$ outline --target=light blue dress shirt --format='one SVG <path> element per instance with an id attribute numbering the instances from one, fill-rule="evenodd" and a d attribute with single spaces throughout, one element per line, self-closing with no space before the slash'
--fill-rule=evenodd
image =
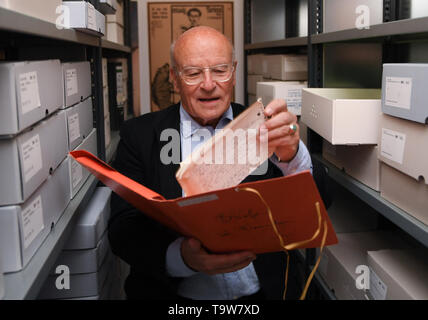
<path id="1" fill-rule="evenodd" d="M 181 244 L 184 238 L 181 237 L 169 245 L 166 255 L 166 269 L 169 275 L 173 277 L 184 277 L 178 288 L 178 295 L 195 300 L 230 300 L 256 293 L 260 288 L 259 281 L 252 262 L 244 268 L 234 272 L 214 275 L 209 275 L 191 270 L 184 262 L 181 255 Z M 205 127 L 198 124 L 180 105 L 180 121 L 181 155 L 183 160 L 197 147 L 218 130 L 224 128 L 229 122 L 233 120 L 233 113 L 231 105 L 220 119 L 215 130 L 209 126 Z M 275 156 L 271 157 L 271 161 L 280 168 L 285 176 L 305 170 L 312 170 L 312 165 L 309 153 L 304 143 L 300 140 L 298 152 L 293 160 L 288 163 L 279 163 Z"/>

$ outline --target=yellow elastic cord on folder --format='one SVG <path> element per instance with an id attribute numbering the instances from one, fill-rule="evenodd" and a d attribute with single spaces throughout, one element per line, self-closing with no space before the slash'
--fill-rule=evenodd
<path id="1" fill-rule="evenodd" d="M 293 250 L 311 242 L 316 239 L 319 235 L 321 231 L 321 227 L 323 226 L 324 231 L 322 240 L 320 248 L 320 254 L 314 267 L 311 273 L 308 278 L 303 291 L 300 297 L 300 300 L 304 300 L 306 296 L 307 291 L 315 273 L 319 265 L 323 249 L 325 245 L 327 233 L 327 224 L 325 220 L 322 225 L 322 218 L 320 208 L 320 206 L 318 202 L 315 203 L 318 219 L 318 226 L 312 237 L 310 239 L 289 244 L 285 245 L 283 238 L 279 232 L 273 217 L 270 207 L 261 195 L 256 189 L 250 188 L 238 188 L 235 190 L 240 191 L 240 190 L 255 193 L 261 200 L 264 204 L 267 210 L 270 221 L 275 233 L 279 239 L 280 245 L 283 249 L 287 256 L 287 261 L 285 275 L 285 283 L 283 296 L 283 300 L 285 300 L 287 288 L 288 279 L 289 259 L 289 255 L 288 250 Z"/>

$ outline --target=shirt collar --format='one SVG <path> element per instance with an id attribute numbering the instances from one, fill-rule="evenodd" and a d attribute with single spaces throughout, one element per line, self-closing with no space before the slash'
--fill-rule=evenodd
<path id="1" fill-rule="evenodd" d="M 191 117 L 186 110 L 185 110 L 180 101 L 180 111 L 179 109 L 180 116 L 180 120 L 181 132 L 184 138 L 187 138 L 191 136 L 196 132 L 201 129 L 208 128 L 203 126 L 202 126 Z M 233 111 L 231 105 L 229 107 L 222 116 L 219 121 L 216 128 L 214 129 L 221 129 L 226 126 L 229 122 L 233 120 Z M 183 126 L 183 122 L 187 121 L 191 123 L 191 128 L 189 131 L 188 126 Z"/>

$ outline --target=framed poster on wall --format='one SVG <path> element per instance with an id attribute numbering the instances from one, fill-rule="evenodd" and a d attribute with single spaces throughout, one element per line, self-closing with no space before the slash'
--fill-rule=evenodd
<path id="1" fill-rule="evenodd" d="M 143 23 L 140 30 L 140 56 L 141 96 L 142 113 L 161 110 L 179 101 L 179 95 L 174 92 L 172 80 L 169 74 L 171 64 L 170 49 L 171 44 L 184 32 L 196 26 L 209 26 L 214 28 L 225 35 L 234 43 L 238 65 L 236 73 L 237 79 L 234 101 L 243 103 L 243 85 L 243 0 L 219 1 L 173 1 L 141 0 L 139 4 L 139 15 L 142 19 Z"/>

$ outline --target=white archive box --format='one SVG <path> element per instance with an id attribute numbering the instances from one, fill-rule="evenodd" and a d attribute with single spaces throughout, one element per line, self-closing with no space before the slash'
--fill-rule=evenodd
<path id="1" fill-rule="evenodd" d="M 381 90 L 377 89 L 331 89 L 327 88 L 315 89 L 302 89 L 302 120 L 306 125 L 332 144 L 354 145 L 365 144 L 378 144 L 378 135 L 379 119 L 381 112 Z"/>
<path id="2" fill-rule="evenodd" d="M 382 111 L 386 114 L 424 124 L 428 122 L 428 102 L 426 98 L 426 90 L 428 83 L 428 64 L 403 63 L 403 64 L 383 64 L 382 89 Z"/>
<path id="3" fill-rule="evenodd" d="M 104 123 L 105 141 L 105 148 L 106 148 L 110 145 L 111 141 L 111 134 L 110 119 L 110 115 L 108 111 L 107 114 L 104 115 Z"/>
<path id="4" fill-rule="evenodd" d="M 94 6 L 90 3 L 85 1 L 63 1 L 63 5 L 69 8 L 70 17 L 68 21 L 70 25 L 65 25 L 66 28 L 71 28 L 88 33 L 96 35 L 100 35 L 99 28 L 97 24 L 99 17 L 97 17 L 97 11 Z"/>
<path id="5" fill-rule="evenodd" d="M 263 54 L 255 54 L 253 55 L 248 55 L 247 58 L 247 74 L 262 75 L 263 73 L 263 59 L 265 55 Z"/>
<path id="6" fill-rule="evenodd" d="M 367 266 L 367 251 L 386 249 L 405 249 L 410 247 L 404 240 L 392 232 L 380 231 L 371 231 L 367 232 L 343 233 L 336 234 L 339 241 L 337 245 L 326 247 L 324 250 L 320 265 L 318 269 L 328 285 L 334 292 L 338 300 L 364 300 L 368 299 L 365 290 L 356 288 L 356 278 L 360 275 L 357 271 L 357 266 Z"/>
<path id="7" fill-rule="evenodd" d="M 298 121 L 299 129 L 300 140 L 307 146 L 308 144 L 308 128 L 306 124 L 301 120 L 301 117 L 298 117 Z"/>
<path id="8" fill-rule="evenodd" d="M 125 58 L 112 58 L 114 59 L 109 59 L 109 62 L 116 62 L 120 63 L 121 66 L 122 80 L 124 80 L 128 79 L 128 60 Z"/>
<path id="9" fill-rule="evenodd" d="M 108 254 L 100 268 L 97 272 L 80 274 L 70 274 L 69 284 L 70 284 L 69 289 L 57 289 L 56 282 L 58 275 L 49 275 L 44 284 L 38 296 L 38 299 L 63 299 L 87 297 L 98 296 L 102 294 L 102 291 L 105 286 L 108 275 L 111 271 L 112 268 L 113 254 Z"/>
<path id="10" fill-rule="evenodd" d="M 57 8 L 62 5 L 62 0 L 30 0 L 32 1 L 24 0 L 0 0 L 0 6 L 10 10 L 18 12 L 45 21 L 55 24 L 58 17 Z"/>
<path id="11" fill-rule="evenodd" d="M 64 159 L 68 153 L 66 123 L 65 111 L 60 111 L 47 118 L 28 130 L 11 139 L 0 139 L 0 205 L 9 205 L 23 203 L 46 179 L 53 170 L 55 170 Z"/>
<path id="12" fill-rule="evenodd" d="M 289 81 L 273 81 L 269 82 L 258 82 L 257 85 L 256 96 L 262 98 L 262 101 L 266 104 L 270 103 L 273 99 L 284 99 L 286 102 L 288 111 L 289 111 L 296 115 L 301 115 L 302 91 L 303 88 L 307 88 L 307 82 Z"/>
<path id="13" fill-rule="evenodd" d="M 104 87 L 103 90 L 103 104 L 104 116 L 109 113 L 109 89 L 108 87 Z"/>
<path id="14" fill-rule="evenodd" d="M 257 83 L 259 82 L 263 82 L 264 80 L 263 76 L 262 75 L 248 74 L 247 77 L 247 93 L 252 95 L 256 95 L 257 91 Z"/>
<path id="15" fill-rule="evenodd" d="M 428 225 L 428 185 L 422 180 L 416 180 L 408 175 L 382 162 L 381 161 L 380 192 L 381 197 L 389 201 L 426 225 Z"/>
<path id="16" fill-rule="evenodd" d="M 80 213 L 72 232 L 64 247 L 64 250 L 78 250 L 95 248 L 107 228 L 108 220 L 110 216 L 110 205 L 111 189 L 106 187 L 97 187 L 92 198 L 82 212 Z"/>
<path id="17" fill-rule="evenodd" d="M 113 22 L 107 22 L 106 27 L 106 34 L 105 38 L 109 41 L 123 45 L 124 45 L 124 29 L 120 24 Z"/>
<path id="18" fill-rule="evenodd" d="M 62 63 L 63 79 L 64 91 L 64 99 L 63 108 L 67 108 L 76 104 L 91 96 L 92 91 L 91 80 L 91 72 L 90 63 L 87 61 L 81 61 L 83 62 L 78 62 Z"/>
<path id="19" fill-rule="evenodd" d="M 97 32 L 102 36 L 106 34 L 106 16 L 97 10 L 95 10 L 96 18 L 96 24 Z"/>
<path id="20" fill-rule="evenodd" d="M 108 83 L 108 65 L 107 58 L 102 58 L 102 74 L 103 84 L 103 88 L 107 87 Z"/>
<path id="21" fill-rule="evenodd" d="M 19 271 L 26 266 L 50 232 L 51 228 L 59 219 L 67 206 L 69 202 L 69 184 L 68 167 L 65 160 L 53 173 L 23 204 L 0 207 L 0 251 L 2 255 L 0 258 L 4 272 L 14 272 Z"/>
<path id="22" fill-rule="evenodd" d="M 117 0 L 99 0 L 99 7 L 100 11 L 104 14 L 115 14 L 117 9 Z"/>
<path id="23" fill-rule="evenodd" d="M 66 109 L 67 128 L 68 136 L 68 141 L 69 151 L 73 150 L 89 135 L 93 128 L 93 121 L 92 98 L 90 97 L 85 100 L 72 107 Z"/>
<path id="24" fill-rule="evenodd" d="M 70 180 L 70 192 L 71 200 L 77 194 L 90 175 L 89 171 L 81 166 L 78 162 L 73 159 L 68 154 L 67 160 L 68 160 Z M 88 151 L 97 156 L 97 138 L 96 129 L 94 128 L 78 147 L 73 150 L 84 150 Z"/>
<path id="25" fill-rule="evenodd" d="M 373 299 L 378 300 L 428 300 L 428 259 L 426 248 L 421 249 L 405 250 L 390 250 L 368 251 L 368 265 L 370 269 L 370 293 Z"/>
<path id="26" fill-rule="evenodd" d="M 115 14 L 108 14 L 106 15 L 107 19 L 107 23 L 117 23 L 121 25 L 122 26 L 124 26 L 124 14 L 123 1 L 121 0 L 117 0 L 116 3 L 116 10 Z"/>
<path id="27" fill-rule="evenodd" d="M 378 158 L 378 145 L 361 145 L 355 146 L 337 145 L 333 145 L 324 139 L 323 142 L 322 154 L 323 158 L 330 162 L 349 175 L 359 181 L 376 191 L 380 191 L 380 162 Z"/>
<path id="28" fill-rule="evenodd" d="M 362 29 L 367 28 L 374 25 L 383 23 L 383 0 L 323 0 L 323 19 L 324 23 L 323 32 L 332 32 L 349 29 L 353 29 L 358 27 Z"/>
<path id="29" fill-rule="evenodd" d="M 18 133 L 39 121 L 62 106 L 61 66 L 59 60 L 47 60 L 43 61 L 19 62 L 0 62 L 0 135 L 13 135 Z"/>
<path id="30" fill-rule="evenodd" d="M 2 300 L 4 298 L 5 294 L 5 289 L 4 280 L 2 264 L 1 259 L 2 259 L 1 248 L 0 249 L 0 300 Z"/>
<path id="31" fill-rule="evenodd" d="M 308 74 L 307 68 L 308 64 L 307 55 L 302 55 L 286 54 L 284 55 L 265 55 L 262 61 L 263 75 L 265 78 L 269 78 L 277 80 L 292 81 L 299 80 L 307 80 Z"/>
<path id="32" fill-rule="evenodd" d="M 106 231 L 97 244 L 96 248 L 79 250 L 62 250 L 50 273 L 51 275 L 55 275 L 56 268 L 59 266 L 64 265 L 68 267 L 71 275 L 72 274 L 93 273 L 99 270 L 107 255 L 110 249 L 107 233 Z"/>

